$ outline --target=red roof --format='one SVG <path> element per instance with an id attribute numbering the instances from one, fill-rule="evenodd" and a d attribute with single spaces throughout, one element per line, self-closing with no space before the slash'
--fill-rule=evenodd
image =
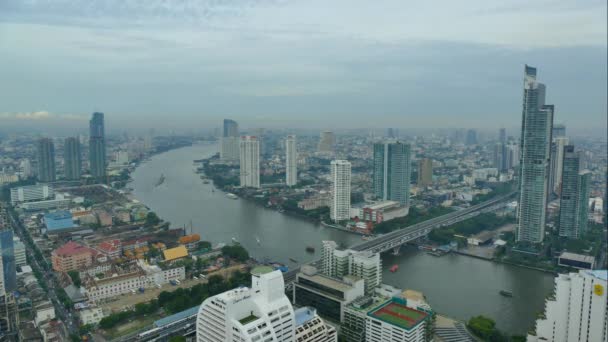
<path id="1" fill-rule="evenodd" d="M 104 252 L 108 253 L 120 250 L 121 246 L 121 241 L 118 239 L 113 240 L 104 241 L 98 245 L 98 249 Z"/>
<path id="2" fill-rule="evenodd" d="M 70 241 L 58 248 L 54 251 L 54 254 L 61 256 L 66 256 L 82 254 L 87 253 L 96 254 L 95 251 L 90 248 L 77 243 L 72 241 Z"/>

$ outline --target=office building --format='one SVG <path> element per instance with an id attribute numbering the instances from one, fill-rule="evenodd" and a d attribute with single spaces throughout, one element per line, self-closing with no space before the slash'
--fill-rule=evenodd
<path id="1" fill-rule="evenodd" d="M 399 129 L 397 128 L 388 128 L 387 131 L 387 135 L 386 133 L 387 138 L 392 139 L 398 139 L 399 137 Z"/>
<path id="2" fill-rule="evenodd" d="M 466 145 L 473 145 L 477 144 L 477 134 L 476 130 L 472 129 L 468 129 L 466 133 Z"/>
<path id="3" fill-rule="evenodd" d="M 20 163 L 20 168 L 21 176 L 23 179 L 27 179 L 33 176 L 34 176 L 34 174 L 30 160 L 28 158 L 24 158 Z"/>
<path id="4" fill-rule="evenodd" d="M 45 185 L 33 185 L 29 186 L 25 186 L 21 187 L 11 188 L 11 203 L 14 205 L 18 203 L 45 200 L 54 198 L 54 192 L 51 186 Z"/>
<path id="5" fill-rule="evenodd" d="M 82 162 L 81 159 L 81 147 L 79 139 L 76 137 L 69 137 L 65 139 L 64 148 L 64 168 L 65 178 L 69 180 L 76 180 L 80 179 L 81 175 Z"/>
<path id="6" fill-rule="evenodd" d="M 233 120 L 228 119 L 224 119 L 223 126 L 223 132 L 220 143 L 220 159 L 224 161 L 233 162 L 238 162 L 240 156 L 239 151 L 240 143 L 239 134 L 239 130 L 237 122 Z"/>
<path id="7" fill-rule="evenodd" d="M 375 253 L 371 251 L 356 251 L 348 249 L 344 250 L 337 249 L 337 244 L 333 241 L 323 241 L 322 259 L 321 260 L 322 273 L 329 277 L 342 278 L 345 276 L 354 276 L 364 280 L 365 289 L 365 293 L 372 293 L 376 287 L 380 285 L 382 281 L 382 261 L 379 253 Z"/>
<path id="8" fill-rule="evenodd" d="M 504 128 L 500 128 L 499 131 L 499 137 L 498 142 L 504 144 L 506 144 L 506 129 Z"/>
<path id="9" fill-rule="evenodd" d="M 89 150 L 89 162 L 91 175 L 95 180 L 97 182 L 104 182 L 106 175 L 106 168 L 107 164 L 106 159 L 106 148 L 105 133 L 104 114 L 99 112 L 94 112 L 90 121 Z"/>
<path id="10" fill-rule="evenodd" d="M 55 152 L 53 140 L 49 138 L 40 138 L 37 143 L 37 151 L 38 173 L 38 180 L 42 182 L 54 182 L 56 178 Z"/>
<path id="11" fill-rule="evenodd" d="M 0 287 L 0 296 L 4 296 L 5 294 L 13 292 L 17 289 L 16 270 L 16 266 L 14 246 L 13 235 L 13 231 L 9 229 L 0 230 L 0 245 L 2 277 Z"/>
<path id="12" fill-rule="evenodd" d="M 431 323 L 431 313 L 407 306 L 407 300 L 400 298 L 392 298 L 380 306 L 367 313 L 366 326 L 365 333 L 367 342 L 399 341 L 400 342 L 419 342 L 432 341 L 432 336 L 427 335 L 427 328 Z"/>
<path id="13" fill-rule="evenodd" d="M 332 200 L 330 208 L 330 218 L 336 222 L 350 219 L 351 183 L 351 163 L 345 160 L 333 160 L 331 164 Z"/>
<path id="14" fill-rule="evenodd" d="M 317 269 L 312 266 L 306 265 L 301 268 L 301 272 L 296 275 L 296 280 L 293 285 L 293 303 L 297 306 L 308 306 L 316 308 L 320 315 L 336 322 L 343 322 L 343 317 L 345 307 L 358 298 L 364 295 L 364 280 L 358 277 L 352 276 L 345 276 L 341 279 L 330 277 L 319 273 Z"/>
<path id="15" fill-rule="evenodd" d="M 13 245 L 15 261 L 15 267 L 19 267 L 27 265 L 26 249 L 25 246 L 21 240 L 17 236 L 13 236 Z"/>
<path id="16" fill-rule="evenodd" d="M 198 342 L 251 341 L 279 341 L 290 342 L 294 341 L 296 324 L 294 311 L 291 304 L 285 294 L 283 277 L 281 271 L 274 271 L 269 267 L 257 267 L 252 272 L 252 288 L 243 287 L 232 290 L 207 298 L 200 307 L 197 317 L 197 329 L 196 333 Z"/>
<path id="17" fill-rule="evenodd" d="M 329 131 L 323 131 L 325 132 L 321 132 L 319 145 L 318 146 L 318 151 L 321 152 L 331 153 L 334 152 L 335 144 L 335 137 L 333 132 Z"/>
<path id="18" fill-rule="evenodd" d="M 527 342 L 568 342 L 572 341 L 593 342 L 606 341 L 608 337 L 607 281 L 608 274 L 606 270 L 582 270 L 577 273 L 559 274 L 555 279 L 555 285 L 554 292 L 546 299 L 544 312 L 536 322 L 535 329 L 529 332 L 527 338 Z"/>
<path id="19" fill-rule="evenodd" d="M 374 194 L 378 199 L 398 201 L 401 205 L 409 206 L 409 200 L 411 169 L 410 145 L 399 142 L 393 143 L 380 143 L 374 144 L 374 155 L 373 182 Z"/>
<path id="20" fill-rule="evenodd" d="M 526 65 L 525 69 L 521 141 L 520 145 L 519 200 L 517 215 L 517 242 L 539 243 L 543 241 L 545 234 L 546 209 L 548 193 L 548 182 L 551 138 L 554 108 L 552 105 L 545 105 L 545 85 L 536 81 L 536 69 Z"/>
<path id="21" fill-rule="evenodd" d="M 507 145 L 502 143 L 497 143 L 494 145 L 493 158 L 493 163 L 495 168 L 500 172 L 505 172 L 508 170 L 507 165 Z"/>
<path id="22" fill-rule="evenodd" d="M 564 149 L 568 144 L 570 140 L 566 137 L 559 137 L 553 139 L 553 143 L 551 145 L 551 154 L 549 180 L 549 190 L 551 194 L 559 195 L 561 190 L 561 183 L 563 166 L 564 154 Z"/>
<path id="23" fill-rule="evenodd" d="M 516 143 L 512 142 L 508 144 L 507 143 L 506 152 L 506 165 L 507 169 L 512 169 L 519 166 L 519 147 Z"/>
<path id="24" fill-rule="evenodd" d="M 240 187 L 247 187 L 260 188 L 259 150 L 259 142 L 256 136 L 242 136 L 240 142 Z"/>
<path id="25" fill-rule="evenodd" d="M 561 183 L 559 221 L 558 219 L 559 236 L 577 239 L 586 230 L 588 218 L 589 182 L 590 172 L 579 172 L 580 162 L 579 154 L 574 151 L 574 146 L 568 144 L 564 149 L 562 164 L 562 174 Z"/>
<path id="26" fill-rule="evenodd" d="M 291 186 L 295 186 L 297 183 L 297 160 L 296 135 L 288 135 L 285 142 L 286 152 L 286 185 Z"/>
<path id="27" fill-rule="evenodd" d="M 424 187 L 432 185 L 433 181 L 432 177 L 433 173 L 433 167 L 432 160 L 428 158 L 419 159 L 418 166 L 417 185 L 420 187 Z"/>
<path id="28" fill-rule="evenodd" d="M 566 129 L 565 125 L 561 124 L 556 124 L 553 126 L 552 133 L 553 138 L 564 137 L 566 136 Z"/>
<path id="29" fill-rule="evenodd" d="M 314 308 L 310 307 L 302 307 L 294 311 L 296 328 L 295 329 L 295 337 L 294 342 L 338 342 L 338 335 L 335 329 L 330 325 L 326 324 L 319 316 Z"/>
<path id="30" fill-rule="evenodd" d="M 98 253 L 93 249 L 72 241 L 70 241 L 55 250 L 51 253 L 51 258 L 53 270 L 60 272 L 66 272 L 83 269 L 91 265 L 95 260 L 95 258 Z"/>

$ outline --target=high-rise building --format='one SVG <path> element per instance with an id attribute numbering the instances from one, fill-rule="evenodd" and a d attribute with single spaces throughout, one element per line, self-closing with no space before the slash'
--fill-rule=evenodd
<path id="1" fill-rule="evenodd" d="M 89 160 L 91 176 L 95 179 L 96 182 L 104 182 L 106 175 L 106 148 L 105 133 L 104 114 L 99 112 L 94 112 L 90 121 L 89 148 Z"/>
<path id="2" fill-rule="evenodd" d="M 519 148 L 517 144 L 513 142 L 512 142 L 506 145 L 506 165 L 507 169 L 511 169 L 517 167 L 519 164 Z"/>
<path id="3" fill-rule="evenodd" d="M 432 185 L 433 181 L 432 177 L 433 171 L 433 167 L 432 160 L 428 158 L 424 158 L 419 160 L 418 165 L 418 171 L 417 182 L 418 186 L 422 186 L 423 187 L 427 186 Z"/>
<path id="4" fill-rule="evenodd" d="M 332 200 L 330 208 L 330 218 L 336 222 L 346 220 L 350 219 L 351 195 L 351 163 L 345 160 L 332 160 L 331 165 L 332 195 Z"/>
<path id="5" fill-rule="evenodd" d="M 76 180 L 80 179 L 81 175 L 81 168 L 82 164 L 81 159 L 81 146 L 78 137 L 69 137 L 65 139 L 64 148 L 64 166 L 65 178 L 71 180 Z"/>
<path id="6" fill-rule="evenodd" d="M 574 146 L 568 145 L 564 147 L 563 159 L 562 186 L 560 197 L 560 207 L 558 224 L 559 226 L 559 235 L 564 237 L 573 238 L 578 238 L 583 233 L 587 226 L 588 204 L 589 194 L 588 173 L 581 173 L 579 169 L 580 165 L 579 154 L 574 151 Z"/>
<path id="7" fill-rule="evenodd" d="M 548 185 L 550 151 L 554 106 L 545 104 L 545 85 L 536 81 L 536 69 L 526 65 L 525 69 L 522 117 L 522 128 L 520 148 L 519 203 L 517 214 L 517 241 L 536 243 L 542 242 L 545 235 L 545 226 Z"/>
<path id="8" fill-rule="evenodd" d="M 392 139 L 398 139 L 399 137 L 399 129 L 397 128 L 388 128 L 387 131 L 387 138 Z"/>
<path id="9" fill-rule="evenodd" d="M 466 133 L 466 145 L 473 145 L 477 144 L 477 134 L 476 130 L 472 129 L 468 129 Z"/>
<path id="10" fill-rule="evenodd" d="M 566 137 L 558 137 L 553 139 L 553 142 L 551 146 L 551 154 L 549 180 L 549 192 L 559 195 L 561 188 L 562 171 L 563 165 L 564 151 L 564 147 L 569 144 L 569 139 Z"/>
<path id="11" fill-rule="evenodd" d="M 253 341 L 275 341 L 294 342 L 296 322 L 293 308 L 284 292 L 284 283 L 283 276 L 280 271 L 274 271 L 269 267 L 260 267 L 252 270 L 252 287 L 234 289 L 206 299 L 200 307 L 197 317 L 197 342 Z"/>
<path id="12" fill-rule="evenodd" d="M 288 135 L 285 142 L 286 150 L 286 185 L 291 186 L 295 186 L 297 183 L 297 160 L 296 135 Z"/>
<path id="13" fill-rule="evenodd" d="M 393 341 L 412 342 L 424 342 L 432 340 L 432 337 L 428 335 L 427 327 L 431 324 L 432 313 L 413 308 L 407 306 L 407 300 L 399 298 L 392 298 L 379 306 L 375 308 L 367 313 L 365 335 L 367 342 Z"/>
<path id="14" fill-rule="evenodd" d="M 294 311 L 295 317 L 296 325 L 294 342 L 338 342 L 338 335 L 335 329 L 330 325 L 326 324 L 318 315 L 316 309 L 309 307 L 302 307 Z"/>
<path id="15" fill-rule="evenodd" d="M 334 241 L 322 241 L 323 247 L 321 263 L 321 272 L 328 276 L 340 279 L 348 275 L 355 276 L 364 280 L 365 288 L 365 293 L 372 293 L 376 287 L 380 285 L 382 281 L 382 261 L 379 253 L 375 253 L 371 251 L 356 251 L 348 249 L 344 250 L 340 250 Z"/>
<path id="16" fill-rule="evenodd" d="M 500 128 L 499 133 L 499 140 L 494 147 L 494 165 L 498 170 L 500 172 L 505 172 L 509 169 L 508 164 L 508 154 L 506 140 L 506 132 L 505 128 Z"/>
<path id="17" fill-rule="evenodd" d="M 237 122 L 229 119 L 224 119 L 223 128 L 223 134 L 221 138 L 220 145 L 220 159 L 224 161 L 238 161 L 240 156 L 239 151 L 240 143 L 239 134 L 239 130 Z"/>
<path id="18" fill-rule="evenodd" d="M 25 179 L 32 177 L 34 175 L 31 164 L 30 160 L 28 158 L 24 158 L 20 163 L 20 167 L 21 177 Z"/>
<path id="19" fill-rule="evenodd" d="M 0 284 L 0 296 L 3 296 L 7 293 L 15 291 L 17 289 L 16 272 L 16 267 L 13 236 L 13 231 L 9 229 L 0 230 L 0 251 L 1 255 L 2 277 Z"/>
<path id="20" fill-rule="evenodd" d="M 553 126 L 552 131 L 552 136 L 553 138 L 564 137 L 566 136 L 566 129 L 565 125 L 561 124 L 557 124 Z"/>
<path id="21" fill-rule="evenodd" d="M 56 180 L 55 152 L 53 140 L 49 138 L 40 138 L 37 143 L 37 151 L 38 173 L 38 180 L 42 182 L 52 182 Z"/>
<path id="22" fill-rule="evenodd" d="M 240 141 L 240 186 L 247 187 L 259 188 L 260 186 L 259 154 L 259 142 L 255 136 L 243 136 Z"/>
<path id="23" fill-rule="evenodd" d="M 547 341 L 552 342 L 568 342 L 572 341 L 593 342 L 606 341 L 608 337 L 608 329 L 607 288 L 608 272 L 604 270 L 582 270 L 577 273 L 559 274 L 555 279 L 555 286 L 553 294 L 546 300 L 544 313 L 536 322 L 535 329 L 528 333 L 527 342 L 533 342 Z"/>
<path id="24" fill-rule="evenodd" d="M 374 144 L 374 165 L 373 184 L 375 197 L 385 200 L 391 200 L 396 201 L 405 206 L 409 206 L 409 200 L 411 169 L 410 145 L 399 142 L 393 143 L 378 143 Z"/>
<path id="25" fill-rule="evenodd" d="M 499 133 L 499 143 L 506 144 L 506 129 L 504 128 L 500 128 Z"/>
<path id="26" fill-rule="evenodd" d="M 321 152 L 334 152 L 335 142 L 335 137 L 333 132 L 329 131 L 323 131 L 325 132 L 321 132 L 320 141 L 318 147 L 318 151 Z"/>

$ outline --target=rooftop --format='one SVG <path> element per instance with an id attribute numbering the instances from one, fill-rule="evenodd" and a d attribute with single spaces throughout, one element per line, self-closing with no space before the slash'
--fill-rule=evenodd
<path id="1" fill-rule="evenodd" d="M 70 241 L 58 248 L 53 252 L 55 255 L 62 256 L 68 256 L 94 252 L 91 248 L 84 246 L 72 241 Z"/>
<path id="2" fill-rule="evenodd" d="M 200 306 L 198 305 L 183 311 L 177 313 L 170 316 L 165 317 L 154 322 L 154 325 L 156 328 L 161 327 L 188 317 L 196 315 L 198 311 Z"/>
<path id="3" fill-rule="evenodd" d="M 312 276 L 300 273 L 299 277 L 303 277 L 316 283 L 330 288 L 344 292 L 349 291 L 347 290 L 353 289 L 351 285 L 343 281 L 336 278 L 329 277 L 321 274 L 312 275 Z M 361 279 L 361 278 L 350 276 L 351 279 L 355 281 Z"/>
<path id="4" fill-rule="evenodd" d="M 424 312 L 410 308 L 400 303 L 395 299 L 393 299 L 382 306 L 368 313 L 369 316 L 380 320 L 403 329 L 409 330 L 415 327 L 427 318 L 428 314 Z"/>
<path id="5" fill-rule="evenodd" d="M 168 261 L 174 260 L 188 256 L 188 251 L 186 247 L 182 245 L 177 247 L 169 249 L 164 250 L 163 252 L 165 260 Z"/>
<path id="6" fill-rule="evenodd" d="M 296 326 L 300 326 L 314 318 L 316 314 L 316 310 L 314 308 L 310 307 L 301 307 L 303 308 L 299 308 L 294 311 L 295 317 Z"/>
<path id="7" fill-rule="evenodd" d="M 258 319 L 260 317 L 255 316 L 252 312 L 251 314 L 241 319 L 239 319 L 239 322 L 243 325 L 245 325 L 254 321 Z"/>
<path id="8" fill-rule="evenodd" d="M 74 223 L 72 218 L 72 214 L 68 211 L 55 211 L 57 212 L 48 213 L 44 215 L 44 221 L 48 231 L 57 230 L 72 228 L 77 227 Z"/>
<path id="9" fill-rule="evenodd" d="M 259 266 L 252 269 L 251 274 L 257 276 L 268 273 L 273 272 L 274 270 L 272 267 L 268 266 Z"/>
<path id="10" fill-rule="evenodd" d="M 594 257 L 586 255 L 579 254 L 568 252 L 562 252 L 562 253 L 559 258 L 563 258 L 582 262 L 594 263 L 595 259 Z"/>

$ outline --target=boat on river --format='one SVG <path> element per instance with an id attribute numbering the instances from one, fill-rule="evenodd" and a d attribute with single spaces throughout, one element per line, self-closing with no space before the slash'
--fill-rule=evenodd
<path id="1" fill-rule="evenodd" d="M 157 187 L 164 183 L 165 179 L 164 173 L 163 175 L 162 173 L 159 179 L 155 185 Z"/>
<path id="2" fill-rule="evenodd" d="M 513 293 L 509 291 L 504 290 L 500 290 L 499 293 L 501 295 L 505 297 L 513 297 Z"/>
<path id="3" fill-rule="evenodd" d="M 391 273 L 392 272 L 394 273 L 398 270 L 399 266 L 396 264 L 394 265 L 389 269 Z"/>
<path id="4" fill-rule="evenodd" d="M 315 252 L 315 248 L 311 246 L 307 246 L 305 250 L 307 250 L 305 251 L 309 253 L 313 253 Z"/>
<path id="5" fill-rule="evenodd" d="M 236 199 L 234 200 L 238 199 L 238 196 L 234 195 L 236 194 L 231 193 L 227 193 L 226 196 L 231 199 Z"/>
<path id="6" fill-rule="evenodd" d="M 290 261 L 294 263 L 297 263 L 299 261 L 295 260 L 297 259 L 289 258 Z"/>

